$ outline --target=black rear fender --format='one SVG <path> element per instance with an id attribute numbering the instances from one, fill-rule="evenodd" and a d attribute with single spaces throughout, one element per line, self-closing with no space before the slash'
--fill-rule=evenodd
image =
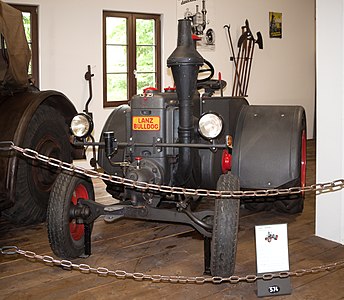
<path id="1" fill-rule="evenodd" d="M 306 120 L 304 108 L 300 106 L 244 106 L 240 113 L 237 124 L 233 148 L 232 172 L 239 177 L 241 188 L 247 189 L 258 188 L 266 189 L 284 186 L 292 186 L 300 178 L 301 166 L 301 142 L 302 132 L 306 130 Z"/>

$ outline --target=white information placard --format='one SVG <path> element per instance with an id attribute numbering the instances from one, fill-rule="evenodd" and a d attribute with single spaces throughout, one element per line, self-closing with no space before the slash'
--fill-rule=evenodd
<path id="1" fill-rule="evenodd" d="M 255 226 L 256 244 L 257 268 L 257 273 L 259 274 L 273 272 L 289 271 L 289 264 L 288 241 L 287 224 L 278 224 L 274 225 L 265 225 Z"/>

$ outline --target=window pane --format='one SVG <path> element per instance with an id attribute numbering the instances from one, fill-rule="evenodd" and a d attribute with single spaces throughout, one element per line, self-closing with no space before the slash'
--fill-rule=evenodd
<path id="1" fill-rule="evenodd" d="M 32 15 L 28 12 L 22 12 L 23 17 L 23 21 L 26 37 L 29 44 L 31 41 L 31 34 L 30 15 Z"/>
<path id="2" fill-rule="evenodd" d="M 29 12 L 22 12 L 24 29 L 26 37 L 31 54 L 32 53 L 32 49 L 31 32 L 31 13 Z M 32 76 L 32 56 L 29 63 L 28 74 L 30 76 Z"/>
<path id="3" fill-rule="evenodd" d="M 22 5 L 10 4 L 15 8 L 22 12 L 22 17 L 25 35 L 31 52 L 31 59 L 29 63 L 28 75 L 29 75 L 36 86 L 39 87 L 39 70 L 38 63 L 39 65 L 38 52 L 38 23 L 37 25 L 38 17 L 38 9 L 37 11 L 38 6 L 28 5 Z"/>
<path id="4" fill-rule="evenodd" d="M 155 45 L 155 21 L 152 19 L 136 19 L 136 41 L 137 45 Z"/>
<path id="5" fill-rule="evenodd" d="M 138 73 L 137 76 L 137 94 L 138 94 L 142 93 L 144 88 L 151 87 L 156 87 L 156 81 L 155 77 L 156 77 L 155 73 Z"/>
<path id="6" fill-rule="evenodd" d="M 153 46 L 138 46 L 136 56 L 137 54 L 137 70 L 143 72 L 154 72 L 155 70 L 155 47 Z"/>
<path id="7" fill-rule="evenodd" d="M 127 46 L 119 46 L 110 45 L 106 46 L 107 60 L 107 73 L 115 73 L 121 72 L 119 73 L 127 72 Z"/>
<path id="8" fill-rule="evenodd" d="M 127 45 L 127 28 L 126 23 L 127 25 L 127 19 L 125 18 L 113 17 L 107 17 L 106 20 L 106 44 L 116 44 Z"/>
<path id="9" fill-rule="evenodd" d="M 32 55 L 29 63 L 28 74 L 30 76 L 32 76 Z M 28 45 L 30 49 L 30 50 L 32 54 L 32 45 L 30 42 Z"/>
<path id="10" fill-rule="evenodd" d="M 142 89 L 151 86 L 161 89 L 160 78 L 160 19 L 158 15 L 150 14 L 103 11 L 103 30 L 104 34 L 103 39 L 103 49 L 105 55 L 103 59 L 104 65 L 103 71 L 104 92 L 104 107 L 117 106 L 123 101 L 127 101 L 134 95 L 138 93 L 142 93 Z"/>
<path id="11" fill-rule="evenodd" d="M 107 101 L 123 101 L 128 100 L 127 91 L 127 74 L 108 74 L 107 77 Z"/>

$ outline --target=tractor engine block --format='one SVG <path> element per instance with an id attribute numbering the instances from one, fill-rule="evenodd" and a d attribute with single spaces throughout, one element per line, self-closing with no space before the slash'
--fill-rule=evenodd
<path id="1" fill-rule="evenodd" d="M 136 172 L 141 169 L 136 166 L 148 164 L 153 176 L 156 182 L 157 172 L 162 174 L 158 176 L 160 184 L 168 184 L 172 176 L 174 162 L 178 153 L 177 149 L 168 147 L 158 147 L 158 143 L 175 143 L 178 137 L 178 106 L 177 95 L 173 91 L 169 92 L 161 93 L 153 89 L 146 89 L 144 94 L 137 95 L 132 98 L 130 103 L 131 111 L 131 122 L 130 126 L 131 135 L 130 139 L 135 143 L 144 143 L 157 144 L 157 147 L 136 147 L 132 148 L 132 155 L 136 161 L 132 164 Z M 133 176 L 132 171 L 128 171 L 126 176 Z M 143 181 L 150 182 L 143 178 Z M 153 163 L 155 166 L 151 166 Z"/>

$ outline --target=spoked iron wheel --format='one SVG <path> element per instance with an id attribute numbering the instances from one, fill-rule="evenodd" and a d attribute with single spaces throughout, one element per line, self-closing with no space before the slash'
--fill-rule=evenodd
<path id="1" fill-rule="evenodd" d="M 69 259 L 80 257 L 84 254 L 84 242 L 85 230 L 84 225 L 76 220 L 73 216 L 72 212 L 80 198 L 85 200 L 94 201 L 94 191 L 92 183 L 89 179 L 79 176 L 61 173 L 57 178 L 51 192 L 50 197 L 47 214 L 47 222 L 49 242 L 54 253 L 59 257 Z M 93 224 L 90 224 L 91 231 Z"/>

